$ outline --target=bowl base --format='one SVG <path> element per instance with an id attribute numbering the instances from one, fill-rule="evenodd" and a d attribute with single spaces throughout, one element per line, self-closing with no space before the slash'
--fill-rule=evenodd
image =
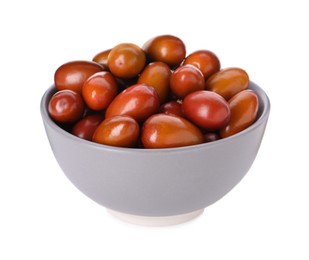
<path id="1" fill-rule="evenodd" d="M 148 226 L 152 226 L 156 227 L 163 226 L 167 226 L 179 224 L 187 222 L 199 216 L 203 213 L 204 209 L 200 209 L 195 211 L 183 214 L 178 215 L 166 216 L 159 217 L 145 216 L 134 215 L 120 212 L 109 209 L 107 209 L 110 214 L 116 218 L 129 223 L 137 225 Z"/>

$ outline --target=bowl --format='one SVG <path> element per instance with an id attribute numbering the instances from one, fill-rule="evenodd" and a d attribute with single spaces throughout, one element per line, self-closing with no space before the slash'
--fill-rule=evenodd
<path id="1" fill-rule="evenodd" d="M 266 93 L 255 82 L 250 82 L 249 88 L 255 91 L 259 98 L 259 108 L 257 120 L 251 126 L 239 133 L 224 139 L 198 145 L 175 148 L 155 149 L 122 148 L 102 145 L 79 138 L 60 128 L 50 117 L 47 109 L 50 98 L 56 91 L 55 87 L 51 86 L 42 97 L 40 109 L 47 136 L 55 157 L 67 178 L 83 193 L 94 201 L 108 209 L 113 215 L 123 220 L 136 224 L 161 226 L 181 223 L 193 219 L 202 213 L 204 209 L 222 198 L 238 184 L 249 170 L 256 157 L 263 137 L 270 111 L 270 103 Z"/>

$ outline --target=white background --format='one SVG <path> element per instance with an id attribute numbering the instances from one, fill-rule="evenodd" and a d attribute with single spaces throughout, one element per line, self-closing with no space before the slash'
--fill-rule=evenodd
<path id="1" fill-rule="evenodd" d="M 169 1 L 165 0 L 141 1 L 91 1 L 57 1 L 1 1 L 0 8 L 0 74 L 1 141 L 0 184 L 0 259 L 6 260 L 15 259 L 187 259 L 309 259 L 309 222 L 308 111 L 309 12 L 305 0 L 284 1 Z M 172 34 L 181 38 L 186 44 L 188 53 L 198 49 L 210 49 L 218 55 L 223 67 L 237 66 L 246 69 L 252 79 L 268 93 L 272 106 L 270 118 L 258 156 L 247 175 L 237 187 L 221 200 L 206 209 L 202 216 L 191 222 L 181 225 L 162 228 L 147 228 L 124 223 L 110 216 L 105 209 L 81 194 L 63 174 L 54 158 L 45 134 L 39 110 L 40 97 L 52 83 L 54 70 L 64 62 L 80 59 L 91 59 L 97 53 L 122 42 L 131 42 L 141 45 L 150 38 L 160 34 Z"/>

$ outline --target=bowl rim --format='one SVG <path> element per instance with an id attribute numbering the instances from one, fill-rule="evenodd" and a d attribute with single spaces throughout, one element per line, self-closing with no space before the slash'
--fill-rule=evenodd
<path id="1" fill-rule="evenodd" d="M 236 139 L 240 136 L 253 131 L 266 121 L 267 121 L 269 116 L 271 104 L 269 98 L 264 90 L 255 83 L 250 80 L 249 89 L 252 89 L 256 91 L 259 98 L 261 98 L 264 102 L 264 107 L 261 113 L 256 121 L 252 125 L 240 132 L 228 137 L 224 138 L 211 142 L 193 145 L 180 147 L 168 148 L 128 148 L 111 146 L 97 143 L 80 138 L 74 135 L 63 129 L 54 122 L 51 118 L 48 113 L 48 99 L 51 94 L 56 91 L 55 85 L 53 84 L 45 91 L 41 99 L 40 106 L 40 110 L 42 118 L 44 123 L 60 134 L 68 138 L 87 146 L 91 146 L 97 149 L 106 151 L 107 150 L 114 152 L 141 153 L 166 153 L 187 151 L 200 149 L 204 149 L 207 147 L 211 147 L 222 144 L 226 142 L 230 142 L 231 140 Z"/>

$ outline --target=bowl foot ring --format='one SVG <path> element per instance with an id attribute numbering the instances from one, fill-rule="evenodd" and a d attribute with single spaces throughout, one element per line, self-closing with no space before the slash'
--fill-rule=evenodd
<path id="1" fill-rule="evenodd" d="M 183 214 L 170 216 L 154 216 L 156 217 L 148 216 L 142 216 L 129 214 L 116 211 L 110 209 L 106 209 L 110 214 L 116 218 L 129 223 L 137 225 L 148 226 L 166 226 L 175 225 L 187 222 L 196 218 L 202 214 L 204 210 L 205 209 L 200 209 L 195 211 Z"/>

